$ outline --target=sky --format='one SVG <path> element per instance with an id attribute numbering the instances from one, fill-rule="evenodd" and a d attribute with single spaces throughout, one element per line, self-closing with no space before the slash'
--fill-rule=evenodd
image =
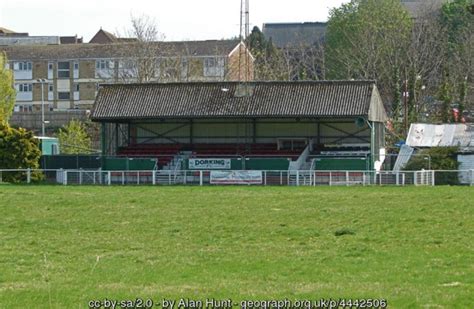
<path id="1" fill-rule="evenodd" d="M 197 40 L 231 38 L 239 35 L 240 9 L 240 0 L 89 0 L 0 0 L 0 26 L 18 32 L 27 32 L 31 35 L 77 35 L 87 41 L 101 28 L 113 33 L 125 33 L 130 26 L 131 16 L 147 15 L 154 19 L 165 40 Z M 349 0 L 250 0 L 250 30 L 255 25 L 261 28 L 263 23 L 280 22 L 306 22 L 327 21 L 330 8 L 337 7 Z"/>

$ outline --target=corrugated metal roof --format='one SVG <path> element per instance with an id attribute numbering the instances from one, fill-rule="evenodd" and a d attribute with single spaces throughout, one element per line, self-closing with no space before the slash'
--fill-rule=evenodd
<path id="1" fill-rule="evenodd" d="M 136 56 L 137 48 L 143 48 L 137 43 L 94 44 L 85 44 L 44 45 L 36 46 L 0 46 L 0 51 L 5 51 L 9 60 L 49 60 L 74 59 L 122 58 Z M 201 56 L 227 56 L 239 44 L 239 40 L 209 40 L 207 41 L 192 41 L 170 42 L 157 42 L 152 45 L 147 46 L 148 50 L 153 50 L 157 57 Z"/>
<path id="2" fill-rule="evenodd" d="M 370 103 L 380 104 L 378 100 L 373 100 L 374 91 L 378 93 L 373 81 L 314 81 L 310 82 L 253 82 L 248 84 L 252 95 L 240 97 L 235 95 L 243 85 L 236 82 L 188 83 L 105 85 L 100 89 L 93 108 L 92 119 L 97 121 L 104 120 L 168 118 L 238 117 L 260 118 L 265 117 L 346 117 L 369 116 Z"/>
<path id="3" fill-rule="evenodd" d="M 439 125 L 431 124 L 416 124 L 411 124 L 406 144 L 412 147 L 459 147 L 463 148 L 474 149 L 474 124 L 443 124 Z"/>

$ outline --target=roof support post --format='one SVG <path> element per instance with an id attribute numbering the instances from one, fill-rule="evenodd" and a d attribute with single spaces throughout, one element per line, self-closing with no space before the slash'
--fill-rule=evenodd
<path id="1" fill-rule="evenodd" d="M 115 145 L 114 154 L 116 155 L 118 153 L 119 145 L 119 124 L 117 123 L 115 123 Z"/>
<path id="2" fill-rule="evenodd" d="M 372 122 L 368 121 L 367 123 L 368 123 L 371 130 L 370 154 L 371 154 L 370 162 L 370 166 L 371 170 L 374 170 L 375 156 L 375 124 Z"/>
<path id="3" fill-rule="evenodd" d="M 193 133 L 194 127 L 193 121 L 191 118 L 189 121 L 189 143 L 192 144 L 193 144 L 193 137 L 194 131 Z"/>
<path id="4" fill-rule="evenodd" d="M 106 123 L 102 122 L 101 123 L 101 145 L 102 155 L 105 156 L 107 152 L 106 145 Z"/>
<path id="5" fill-rule="evenodd" d="M 252 120 L 252 143 L 256 144 L 256 138 L 257 132 L 256 123 L 257 121 L 254 117 Z"/>
<path id="6" fill-rule="evenodd" d="M 319 122 L 317 122 L 317 137 L 316 144 L 318 145 L 316 145 L 318 148 L 321 143 L 321 123 Z"/>
<path id="7" fill-rule="evenodd" d="M 101 135 L 100 139 L 101 145 L 101 167 L 102 169 L 105 165 L 105 158 L 107 153 L 106 146 L 107 148 L 106 137 L 106 123 L 102 122 L 101 123 Z"/>

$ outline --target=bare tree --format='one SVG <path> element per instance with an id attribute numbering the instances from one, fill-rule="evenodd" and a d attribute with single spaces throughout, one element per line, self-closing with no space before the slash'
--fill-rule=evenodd
<path id="1" fill-rule="evenodd" d="M 131 27 L 125 30 L 123 38 L 119 39 L 121 43 L 127 44 L 126 48 L 128 49 L 127 53 L 131 55 L 130 57 L 125 57 L 119 60 L 118 74 L 120 79 L 125 82 L 135 82 L 142 83 L 151 81 L 156 79 L 160 64 L 157 60 L 162 50 L 162 46 L 161 42 L 165 36 L 159 33 L 156 20 L 146 15 L 136 16 L 131 15 Z M 117 33 L 119 38 L 121 33 Z"/>
<path id="2" fill-rule="evenodd" d="M 428 106 L 428 101 L 423 98 L 435 96 L 441 83 L 446 55 L 445 51 L 447 44 L 447 33 L 445 28 L 439 22 L 437 14 L 434 14 L 434 9 L 427 7 L 424 12 L 420 12 L 417 19 L 412 28 L 411 33 L 410 43 L 406 51 L 404 68 L 400 78 L 408 81 L 409 89 L 409 112 L 411 121 L 417 121 L 421 112 L 426 113 L 432 111 L 433 106 Z"/>

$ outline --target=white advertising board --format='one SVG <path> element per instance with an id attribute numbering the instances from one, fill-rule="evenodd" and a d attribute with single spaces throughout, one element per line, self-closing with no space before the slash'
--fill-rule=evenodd
<path id="1" fill-rule="evenodd" d="M 261 171 L 211 171 L 210 176 L 210 183 L 213 184 L 262 184 L 263 180 Z"/>

